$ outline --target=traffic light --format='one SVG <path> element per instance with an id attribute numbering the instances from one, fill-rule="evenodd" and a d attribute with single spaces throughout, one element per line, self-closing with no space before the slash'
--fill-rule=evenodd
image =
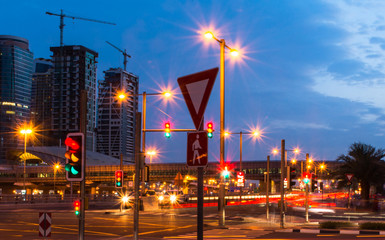
<path id="1" fill-rule="evenodd" d="M 212 138 L 213 137 L 213 133 L 214 129 L 213 128 L 213 124 L 212 122 L 208 122 L 207 125 L 207 134 L 208 138 Z"/>
<path id="2" fill-rule="evenodd" d="M 297 177 L 296 173 L 296 169 L 293 167 L 289 167 L 290 184 L 289 188 L 291 189 L 292 187 L 296 185 L 296 175 Z"/>
<path id="3" fill-rule="evenodd" d="M 312 174 L 311 180 L 312 178 L 311 185 L 311 191 L 314 192 L 318 187 L 317 180 L 317 176 L 314 174 Z"/>
<path id="4" fill-rule="evenodd" d="M 74 203 L 74 207 L 75 213 L 78 217 L 80 213 L 80 200 L 75 200 Z"/>
<path id="5" fill-rule="evenodd" d="M 118 188 L 122 188 L 123 186 L 123 170 L 116 170 L 115 173 L 115 187 Z"/>
<path id="6" fill-rule="evenodd" d="M 170 138 L 171 136 L 170 124 L 171 123 L 167 122 L 165 124 L 165 136 L 166 138 Z"/>
<path id="7" fill-rule="evenodd" d="M 230 177 L 230 173 L 228 165 L 225 165 L 224 169 L 222 171 L 222 173 L 221 173 L 224 178 L 229 178 Z"/>
<path id="8" fill-rule="evenodd" d="M 65 159 L 66 157 L 66 163 L 65 167 L 66 173 L 66 179 L 69 181 L 82 181 L 84 178 L 84 137 L 83 133 L 71 133 L 67 135 L 65 142 L 66 148 Z"/>
<path id="9" fill-rule="evenodd" d="M 311 174 L 306 172 L 302 174 L 304 175 L 303 176 L 302 179 L 303 177 L 303 181 L 306 185 L 307 184 L 309 183 L 311 178 Z"/>

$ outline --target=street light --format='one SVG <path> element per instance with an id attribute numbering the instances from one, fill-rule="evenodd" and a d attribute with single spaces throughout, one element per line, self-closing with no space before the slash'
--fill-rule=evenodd
<path id="1" fill-rule="evenodd" d="M 225 118 L 225 48 L 229 49 L 232 56 L 238 55 L 236 49 L 231 48 L 225 43 L 225 39 L 220 39 L 216 38 L 212 32 L 208 31 L 203 35 L 208 39 L 213 39 L 217 41 L 220 45 L 220 165 L 223 166 L 225 157 L 224 158 L 225 152 L 224 134 Z M 225 223 L 225 209 L 224 205 L 225 189 L 223 176 L 221 179 L 219 195 L 220 195 L 218 199 L 219 211 L 220 216 L 219 217 L 219 225 L 224 227 Z"/>
<path id="2" fill-rule="evenodd" d="M 33 130 L 32 129 L 28 129 L 24 128 L 25 129 L 21 129 L 20 132 L 22 134 L 24 134 L 24 162 L 23 179 L 23 190 L 26 190 L 25 187 L 26 169 L 26 151 L 27 139 L 27 135 L 28 135 L 32 134 Z"/>
<path id="3" fill-rule="evenodd" d="M 150 150 L 152 151 L 148 151 L 147 150 L 146 155 L 150 156 L 150 163 L 151 165 L 152 161 L 153 156 L 154 156 L 158 153 L 154 150 Z"/>
<path id="4" fill-rule="evenodd" d="M 55 189 L 56 177 L 56 173 L 60 168 L 60 164 L 58 163 L 53 166 L 54 170 L 54 195 L 55 193 Z"/>

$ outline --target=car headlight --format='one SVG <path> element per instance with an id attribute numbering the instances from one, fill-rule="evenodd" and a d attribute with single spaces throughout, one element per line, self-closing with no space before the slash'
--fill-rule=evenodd
<path id="1" fill-rule="evenodd" d="M 159 201 L 163 201 L 164 200 L 164 196 L 159 196 Z"/>
<path id="2" fill-rule="evenodd" d="M 177 196 L 176 195 L 172 195 L 170 196 L 170 200 L 172 203 L 176 202 L 177 198 Z"/>

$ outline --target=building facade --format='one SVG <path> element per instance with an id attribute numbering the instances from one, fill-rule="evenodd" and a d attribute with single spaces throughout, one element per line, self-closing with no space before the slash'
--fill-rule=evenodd
<path id="1" fill-rule="evenodd" d="M 29 43 L 27 39 L 8 35 L 0 35 L 0 162 L 4 163 L 7 156 L 8 150 L 14 148 L 23 143 L 24 137 L 17 134 L 18 128 L 26 124 L 30 121 L 31 93 L 33 62 L 33 54 L 29 49 Z"/>
<path id="2" fill-rule="evenodd" d="M 49 137 L 52 135 L 51 121 L 52 122 L 52 90 L 53 85 L 52 82 L 53 64 L 51 60 L 47 59 L 40 58 L 34 60 L 34 71 L 32 77 L 32 84 L 31 107 L 31 119 L 33 126 L 37 126 L 41 131 L 41 133 L 36 135 L 36 140 L 35 145 L 40 146 L 52 145 L 52 138 Z"/>
<path id="3" fill-rule="evenodd" d="M 53 52 L 52 60 L 54 65 L 52 101 L 52 121 L 53 137 L 57 144 L 63 144 L 66 137 L 67 133 L 76 132 L 80 132 L 80 108 L 81 104 L 80 100 L 82 90 L 87 91 L 87 95 L 86 138 L 87 150 L 95 151 L 96 105 L 96 79 L 97 61 L 98 53 L 83 46 L 77 45 L 73 46 L 53 47 L 49 49 Z"/>
<path id="4" fill-rule="evenodd" d="M 137 76 L 120 68 L 113 68 L 104 72 L 105 74 L 105 80 L 99 82 L 98 99 L 97 152 L 117 158 L 119 158 L 121 154 L 126 161 L 134 161 L 134 131 L 135 113 L 138 107 L 138 88 L 139 80 Z M 124 91 L 127 97 L 125 100 L 121 101 L 117 100 L 117 91 Z"/>

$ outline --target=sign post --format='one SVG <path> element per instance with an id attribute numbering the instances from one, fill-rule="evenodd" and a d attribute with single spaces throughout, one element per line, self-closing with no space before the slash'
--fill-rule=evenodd
<path id="1" fill-rule="evenodd" d="M 197 167 L 198 173 L 198 179 L 197 190 L 198 194 L 197 215 L 197 240 L 203 240 L 203 175 L 204 167 L 207 166 L 208 160 L 207 154 L 208 150 L 208 137 L 206 131 L 203 131 L 203 116 L 218 72 L 218 68 L 214 68 L 208 70 L 185 76 L 178 78 L 178 83 L 193 121 L 197 132 L 190 132 L 187 136 L 187 165 L 190 167 Z"/>

